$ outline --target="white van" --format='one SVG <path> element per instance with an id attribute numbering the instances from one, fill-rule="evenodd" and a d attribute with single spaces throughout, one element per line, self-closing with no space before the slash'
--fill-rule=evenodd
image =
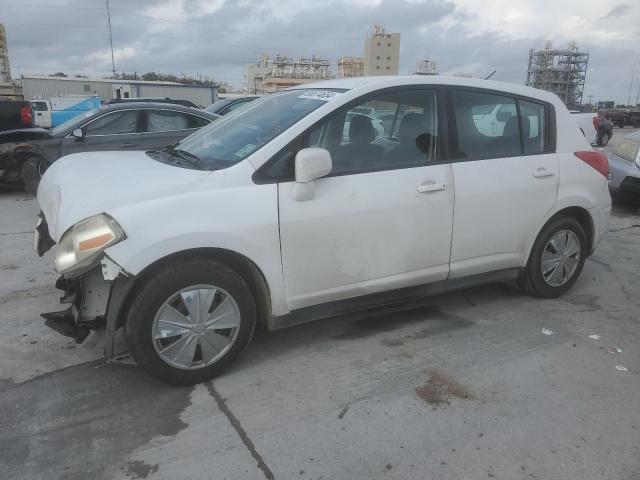
<path id="1" fill-rule="evenodd" d="M 31 100 L 34 114 L 34 125 L 43 128 L 53 128 L 71 119 L 80 114 L 88 111 L 100 106 L 102 102 L 100 98 L 96 96 L 71 95 L 65 96 L 52 97 L 48 99 L 35 98 Z"/>

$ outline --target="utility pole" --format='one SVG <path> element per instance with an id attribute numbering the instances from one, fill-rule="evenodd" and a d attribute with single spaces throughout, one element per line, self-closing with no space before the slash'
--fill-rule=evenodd
<path id="1" fill-rule="evenodd" d="M 631 99 L 631 94 L 634 81 L 635 77 L 636 70 L 637 68 L 637 64 L 634 64 L 631 79 L 629 90 L 627 103 L 627 107 L 631 106 L 630 105 Z"/>
<path id="2" fill-rule="evenodd" d="M 114 57 L 113 45 L 112 34 L 111 24 L 110 13 L 109 0 L 106 0 L 106 5 L 108 22 L 109 36 L 111 54 L 112 66 L 112 70 L 113 76 L 115 79 L 116 75 Z"/>

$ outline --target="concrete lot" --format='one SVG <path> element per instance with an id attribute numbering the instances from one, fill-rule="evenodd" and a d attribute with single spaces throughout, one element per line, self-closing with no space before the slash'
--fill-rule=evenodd
<path id="1" fill-rule="evenodd" d="M 241 360 L 222 378 L 193 388 L 167 387 L 148 378 L 128 361 L 101 366 L 98 335 L 79 346 L 45 327 L 38 313 L 58 308 L 50 253 L 40 260 L 30 249 L 36 201 L 21 193 L 0 193 L 0 477 L 10 479 L 263 479 L 437 478 L 442 479 L 640 479 L 640 264 L 640 218 L 637 210 L 617 205 L 607 235 L 587 264 L 575 287 L 563 299 L 537 300 L 521 293 L 511 285 L 491 285 L 429 299 L 397 309 L 382 309 L 305 325 L 267 335 L 259 333 Z M 608 347 L 619 347 L 622 353 L 608 353 Z M 624 134 L 616 129 L 614 143 Z M 552 335 L 541 334 L 543 328 L 553 331 Z"/>

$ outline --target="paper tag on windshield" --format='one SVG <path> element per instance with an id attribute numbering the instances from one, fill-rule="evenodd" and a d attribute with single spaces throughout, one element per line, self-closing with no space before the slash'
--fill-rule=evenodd
<path id="1" fill-rule="evenodd" d="M 299 98 L 320 100 L 323 101 L 328 101 L 332 99 L 340 94 L 340 92 L 333 91 L 329 90 L 307 90 L 302 94 L 297 97 Z"/>

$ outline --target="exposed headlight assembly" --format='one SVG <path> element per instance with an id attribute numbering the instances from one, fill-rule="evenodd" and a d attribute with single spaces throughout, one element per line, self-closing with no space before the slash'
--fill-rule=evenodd
<path id="1" fill-rule="evenodd" d="M 125 239 L 125 235 L 121 227 L 109 216 L 105 214 L 99 214 L 80 221 L 67 230 L 63 235 L 57 247 L 55 259 L 55 268 L 60 273 L 67 273 L 77 269 L 91 265 L 106 248 Z"/>

